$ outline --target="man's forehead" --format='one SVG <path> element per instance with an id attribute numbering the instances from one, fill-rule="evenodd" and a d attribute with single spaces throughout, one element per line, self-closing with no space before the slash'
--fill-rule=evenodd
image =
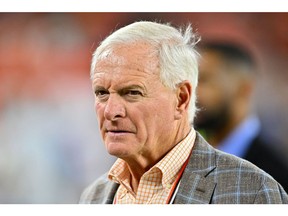
<path id="1" fill-rule="evenodd" d="M 112 64 L 109 62 L 103 61 L 96 65 L 95 72 L 92 81 L 94 87 L 97 86 L 113 86 L 113 88 L 125 88 L 131 86 L 142 86 L 143 88 L 147 88 L 144 86 L 149 86 L 152 82 L 154 85 L 156 81 L 160 83 L 159 69 L 158 67 L 150 69 L 147 65 L 144 67 L 141 65 L 132 63 L 128 64 Z"/>
<path id="2" fill-rule="evenodd" d="M 94 75 L 99 76 L 103 75 L 106 73 L 111 74 L 111 73 L 115 74 L 128 75 L 140 75 L 140 76 L 144 73 L 150 74 L 159 75 L 159 62 L 156 56 L 146 55 L 146 53 L 139 50 L 130 49 L 126 49 L 126 47 L 121 47 L 116 50 L 110 51 L 105 52 L 100 59 L 96 62 L 95 68 Z"/>
<path id="3" fill-rule="evenodd" d="M 94 76 L 92 80 L 94 85 L 104 85 L 109 83 L 115 85 L 127 85 L 124 83 L 135 85 L 141 84 L 145 85 L 149 83 L 154 80 L 158 80 L 160 79 L 159 75 L 142 71 L 141 70 L 135 71 L 135 69 L 131 69 L 127 68 L 123 69 L 123 68 L 118 70 L 118 67 L 116 70 L 114 69 L 109 70 L 109 69 L 102 71 L 100 70 L 94 74 Z"/>
<path id="4" fill-rule="evenodd" d="M 99 57 L 99 60 L 103 60 L 108 59 L 112 62 L 119 63 L 126 63 L 127 59 L 132 60 L 135 62 L 142 62 L 147 60 L 151 61 L 153 58 L 153 60 L 158 62 L 158 56 L 155 52 L 152 46 L 147 43 L 143 42 L 135 42 L 131 43 L 127 43 L 119 44 L 108 47 L 106 48 L 108 49 L 103 50 Z"/>

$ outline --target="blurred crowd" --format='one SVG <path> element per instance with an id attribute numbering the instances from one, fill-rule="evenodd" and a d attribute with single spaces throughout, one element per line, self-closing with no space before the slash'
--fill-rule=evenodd
<path id="1" fill-rule="evenodd" d="M 115 29 L 137 20 L 158 20 L 176 25 L 184 25 L 189 22 L 200 35 L 202 41 L 210 40 L 233 41 L 247 47 L 253 54 L 259 65 L 253 97 L 253 106 L 261 122 L 264 138 L 279 155 L 284 163 L 288 163 L 288 143 L 286 136 L 288 125 L 288 102 L 287 98 L 288 88 L 288 60 L 288 30 L 286 26 L 288 22 L 288 13 L 1 13 L 0 18 L 0 203 L 77 203 L 83 189 L 96 178 L 109 169 L 115 159 L 106 152 L 99 133 L 94 108 L 94 98 L 89 78 L 91 54 L 101 40 Z"/>

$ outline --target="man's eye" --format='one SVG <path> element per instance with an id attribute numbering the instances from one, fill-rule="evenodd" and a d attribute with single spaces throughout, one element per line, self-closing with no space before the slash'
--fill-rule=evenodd
<path id="1" fill-rule="evenodd" d="M 96 97 L 101 98 L 107 97 L 106 96 L 110 93 L 104 90 L 96 90 L 95 93 Z"/>
<path id="2" fill-rule="evenodd" d="M 131 90 L 130 92 L 129 90 L 129 94 L 132 95 L 142 95 L 140 91 L 135 90 Z"/>
<path id="3" fill-rule="evenodd" d="M 126 95 L 133 96 L 142 96 L 143 95 L 141 91 L 135 90 L 130 90 L 126 92 Z"/>

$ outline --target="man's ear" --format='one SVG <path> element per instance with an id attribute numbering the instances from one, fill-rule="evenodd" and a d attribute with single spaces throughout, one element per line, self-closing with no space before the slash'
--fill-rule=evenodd
<path id="1" fill-rule="evenodd" d="M 180 119 L 183 115 L 184 113 L 188 111 L 189 104 L 191 99 L 192 90 L 192 86 L 190 82 L 186 80 L 178 84 L 177 87 L 176 93 L 177 95 L 177 104 L 175 112 L 175 117 L 176 119 Z"/>

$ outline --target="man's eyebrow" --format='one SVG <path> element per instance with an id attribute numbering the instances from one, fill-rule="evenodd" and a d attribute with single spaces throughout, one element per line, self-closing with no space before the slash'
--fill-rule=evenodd
<path id="1" fill-rule="evenodd" d="M 122 93 L 126 91 L 133 90 L 138 90 L 142 92 L 144 94 L 147 92 L 145 86 L 134 84 L 126 86 L 125 86 L 119 89 L 119 90 L 117 91 Z"/>
<path id="2" fill-rule="evenodd" d="M 108 90 L 102 86 L 97 85 L 93 87 L 93 91 L 95 92 L 101 90 L 106 90 L 104 91 Z"/>
<path id="3" fill-rule="evenodd" d="M 138 89 L 144 91 L 146 91 L 146 88 L 144 86 L 133 84 L 134 85 L 130 85 L 122 87 L 116 90 L 117 92 L 121 92 L 133 89 Z M 97 85 L 93 87 L 94 91 L 105 90 L 109 90 L 104 87 L 105 86 L 98 85 Z"/>

